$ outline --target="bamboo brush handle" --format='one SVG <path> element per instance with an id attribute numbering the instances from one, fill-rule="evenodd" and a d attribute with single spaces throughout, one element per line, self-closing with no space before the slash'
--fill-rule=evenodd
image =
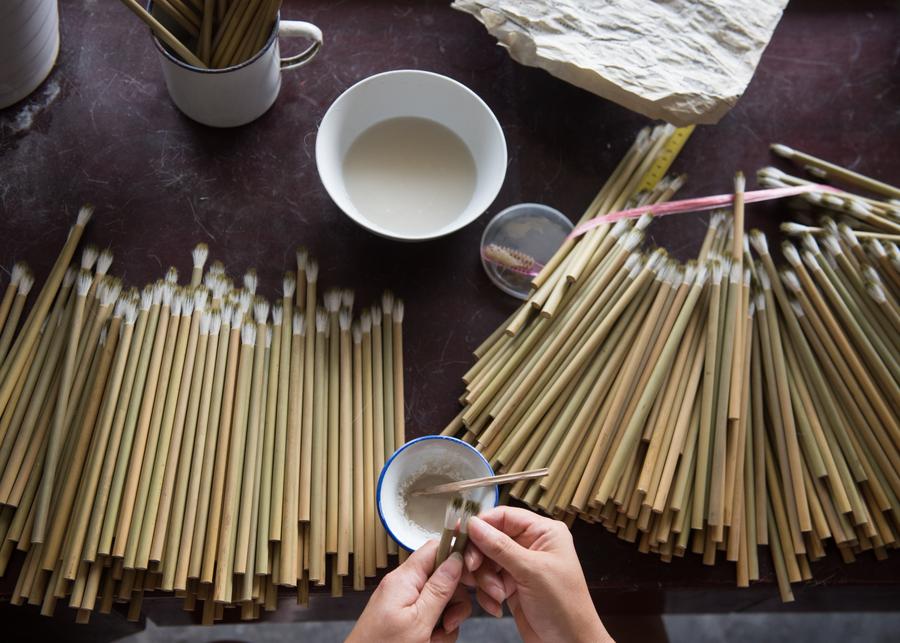
<path id="1" fill-rule="evenodd" d="M 419 490 L 413 491 L 411 495 L 415 496 L 454 493 L 466 490 L 514 482 L 539 478 L 547 476 L 549 472 L 549 468 L 542 468 L 523 472 L 517 472 L 479 478 L 443 484 Z"/>
<path id="2" fill-rule="evenodd" d="M 169 46 L 188 63 L 196 67 L 207 69 L 207 65 L 194 54 L 184 45 L 168 30 L 134 0 L 121 0 L 123 4 L 139 17 L 144 23 L 148 25 L 157 37 Z"/>

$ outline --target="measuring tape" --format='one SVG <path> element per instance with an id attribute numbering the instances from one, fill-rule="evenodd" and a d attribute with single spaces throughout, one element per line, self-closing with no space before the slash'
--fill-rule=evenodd
<path id="1" fill-rule="evenodd" d="M 693 125 L 676 129 L 666 142 L 657 158 L 655 162 L 643 177 L 638 187 L 638 191 L 651 191 L 665 175 L 688 139 L 694 130 L 694 126 Z"/>

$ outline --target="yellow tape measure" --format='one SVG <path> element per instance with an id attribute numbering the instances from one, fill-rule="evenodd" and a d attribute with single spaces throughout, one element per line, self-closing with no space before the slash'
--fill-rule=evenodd
<path id="1" fill-rule="evenodd" d="M 666 142 L 661 151 L 656 161 L 646 173 L 639 184 L 638 191 L 651 191 L 665 175 L 695 128 L 693 125 L 685 127 L 676 129 Z"/>

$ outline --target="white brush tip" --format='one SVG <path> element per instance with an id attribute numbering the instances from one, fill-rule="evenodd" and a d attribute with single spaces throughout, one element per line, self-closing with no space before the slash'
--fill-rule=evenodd
<path id="1" fill-rule="evenodd" d="M 63 278 L 63 288 L 70 288 L 74 283 L 78 272 L 76 268 L 71 266 L 67 268 Z"/>
<path id="2" fill-rule="evenodd" d="M 222 321 L 222 317 L 219 311 L 214 310 L 210 312 L 210 324 L 209 333 L 211 336 L 215 336 L 219 334 L 221 329 Z"/>
<path id="3" fill-rule="evenodd" d="M 316 323 L 316 329 L 317 333 L 323 333 L 327 330 L 328 326 L 328 313 L 324 308 L 319 307 L 316 311 L 315 319 Z"/>
<path id="4" fill-rule="evenodd" d="M 761 256 L 765 256 L 769 254 L 767 240 L 764 234 L 759 230 L 754 229 L 749 232 L 749 240 L 755 251 Z"/>
<path id="5" fill-rule="evenodd" d="M 799 253 L 795 246 L 791 243 L 785 242 L 782 246 L 782 251 L 785 257 L 789 263 L 793 266 L 798 266 L 801 261 Z"/>
<path id="6" fill-rule="evenodd" d="M 236 329 L 240 328 L 243 324 L 244 316 L 244 312 L 238 307 L 232 308 L 231 325 L 231 329 Z"/>
<path id="7" fill-rule="evenodd" d="M 746 181 L 743 172 L 738 171 L 735 175 L 734 182 L 734 188 L 735 192 L 740 193 L 744 192 L 746 185 Z"/>
<path id="8" fill-rule="evenodd" d="M 87 295 L 93 281 L 93 275 L 87 270 L 80 270 L 76 279 L 76 289 L 77 295 L 83 297 Z"/>
<path id="9" fill-rule="evenodd" d="M 307 269 L 308 261 L 308 250 L 304 247 L 298 247 L 296 251 L 296 259 L 297 271 L 302 272 Z"/>
<path id="10" fill-rule="evenodd" d="M 394 322 L 399 324 L 403 322 L 404 314 L 404 304 L 403 300 L 396 299 L 394 305 L 393 314 L 393 318 Z"/>
<path id="11" fill-rule="evenodd" d="M 112 250 L 107 248 L 100 252 L 97 261 L 96 268 L 97 274 L 104 275 L 107 273 L 113 262 L 114 256 Z"/>
<path id="12" fill-rule="evenodd" d="M 771 281 L 768 273 L 764 270 L 761 271 L 759 271 L 758 276 L 761 287 L 765 290 L 771 290 Z"/>
<path id="13" fill-rule="evenodd" d="M 27 296 L 34 284 L 34 275 L 26 268 L 19 277 L 18 282 L 18 294 L 22 296 Z"/>
<path id="14" fill-rule="evenodd" d="M 283 324 L 283 314 L 284 310 L 283 305 L 280 301 L 276 301 L 272 307 L 272 313 L 273 325 L 279 326 Z"/>
<path id="15" fill-rule="evenodd" d="M 357 344 L 361 343 L 362 337 L 362 330 L 359 322 L 355 321 L 352 325 L 351 330 L 352 338 L 354 343 Z"/>
<path id="16" fill-rule="evenodd" d="M 93 268 L 99 255 L 99 251 L 96 246 L 90 244 L 85 246 L 82 252 L 81 261 L 81 268 L 85 270 L 89 270 Z"/>
<path id="17" fill-rule="evenodd" d="M 292 333 L 295 335 L 306 335 L 306 319 L 304 315 L 299 312 L 295 312 L 293 316 L 292 323 Z"/>
<path id="18" fill-rule="evenodd" d="M 353 290 L 349 289 L 344 289 L 341 293 L 341 306 L 347 308 L 352 309 L 354 304 L 355 298 L 355 294 Z"/>
<path id="19" fill-rule="evenodd" d="M 148 285 L 143 288 L 140 297 L 140 309 L 143 311 L 148 311 L 153 302 L 155 289 L 155 286 L 151 285 Z"/>
<path id="20" fill-rule="evenodd" d="M 203 311 L 200 318 L 199 327 L 199 333 L 202 335 L 208 335 L 210 329 L 212 313 L 209 311 Z"/>
<path id="21" fill-rule="evenodd" d="M 80 209 L 77 216 L 76 224 L 82 227 L 86 225 L 90 220 L 94 212 L 94 206 L 91 204 L 84 204 Z"/>
<path id="22" fill-rule="evenodd" d="M 268 302 L 263 297 L 256 297 L 254 303 L 254 316 L 257 324 L 264 324 L 267 322 L 270 306 Z"/>
<path id="23" fill-rule="evenodd" d="M 352 311 L 348 308 L 341 308 L 339 315 L 339 322 L 340 330 L 343 332 L 349 331 L 351 326 L 352 320 Z"/>
<path id="24" fill-rule="evenodd" d="M 363 333 L 368 333 L 371 331 L 372 321 L 371 314 L 368 310 L 364 310 L 360 316 L 360 322 L 361 328 Z"/>
<path id="25" fill-rule="evenodd" d="M 202 269 L 208 257 L 209 251 L 207 244 L 203 243 L 199 243 L 192 249 L 192 255 L 193 267 L 197 269 Z"/>
<path id="26" fill-rule="evenodd" d="M 247 290 L 241 290 L 239 294 L 238 301 L 238 305 L 244 315 L 248 313 L 253 302 L 253 294 Z"/>
<path id="27" fill-rule="evenodd" d="M 392 315 L 393 310 L 394 296 L 391 291 L 388 290 L 383 293 L 382 298 L 382 310 L 384 315 Z"/>
<path id="28" fill-rule="evenodd" d="M 792 222 L 782 222 L 780 226 L 781 231 L 789 235 L 799 235 L 810 231 L 809 227 L 798 223 Z"/>
<path id="29" fill-rule="evenodd" d="M 770 149 L 776 154 L 782 157 L 787 158 L 792 158 L 795 153 L 793 149 L 786 145 L 778 143 L 770 144 Z"/>
<path id="30" fill-rule="evenodd" d="M 282 284 L 283 297 L 288 298 L 293 297 L 296 289 L 296 277 L 294 272 L 289 271 L 284 274 Z"/>
<path id="31" fill-rule="evenodd" d="M 255 325 L 247 321 L 241 328 L 241 341 L 243 345 L 251 346 L 255 344 L 257 334 L 257 330 Z"/>
<path id="32" fill-rule="evenodd" d="M 255 295 L 258 283 L 258 278 L 256 270 L 251 268 L 244 274 L 243 278 L 243 282 L 244 288 L 252 294 Z"/>
<path id="33" fill-rule="evenodd" d="M 318 277 L 319 267 L 318 262 L 314 259 L 308 259 L 306 267 L 306 277 L 307 283 L 311 283 L 316 282 Z"/>
<path id="34" fill-rule="evenodd" d="M 209 292 L 204 286 L 198 286 L 194 291 L 193 295 L 194 309 L 200 312 L 205 311 L 209 296 Z"/>
<path id="35" fill-rule="evenodd" d="M 324 293 L 323 297 L 325 309 L 329 313 L 337 313 L 341 304 L 341 291 L 338 289 L 330 289 Z"/>
<path id="36" fill-rule="evenodd" d="M 786 270 L 781 273 L 782 279 L 785 284 L 787 288 L 795 292 L 800 292 L 802 288 L 798 277 L 794 271 Z"/>
<path id="37" fill-rule="evenodd" d="M 171 284 L 177 284 L 178 280 L 178 270 L 174 266 L 168 267 L 165 277 L 165 281 Z"/>
<path id="38" fill-rule="evenodd" d="M 371 310 L 372 322 L 373 326 L 380 326 L 382 322 L 382 309 L 376 306 L 372 306 Z"/>
<path id="39" fill-rule="evenodd" d="M 634 229 L 641 231 L 645 230 L 652 222 L 654 218 L 652 212 L 647 212 L 640 216 L 635 224 Z"/>

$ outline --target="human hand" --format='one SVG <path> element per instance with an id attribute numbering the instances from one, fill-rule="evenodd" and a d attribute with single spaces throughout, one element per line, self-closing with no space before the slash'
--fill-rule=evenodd
<path id="1" fill-rule="evenodd" d="M 464 586 L 459 583 L 463 569 L 463 560 L 459 554 L 452 555 L 434 571 L 437 542 L 432 540 L 418 549 L 400 566 L 385 576 L 376 589 L 348 638 L 347 643 L 382 641 L 402 643 L 416 643 L 427 641 L 438 643 L 451 643 L 457 639 L 459 626 L 472 612 L 471 602 Z"/>
<path id="2" fill-rule="evenodd" d="M 502 615 L 502 602 L 506 601 L 514 617 L 520 634 L 526 643 L 545 641 L 613 641 L 602 624 L 592 602 L 570 532 L 562 522 L 549 519 L 520 508 L 498 507 L 468 521 L 469 544 L 465 556 L 467 571 L 463 582 L 477 587 L 476 598 L 486 611 L 496 616 Z"/>

